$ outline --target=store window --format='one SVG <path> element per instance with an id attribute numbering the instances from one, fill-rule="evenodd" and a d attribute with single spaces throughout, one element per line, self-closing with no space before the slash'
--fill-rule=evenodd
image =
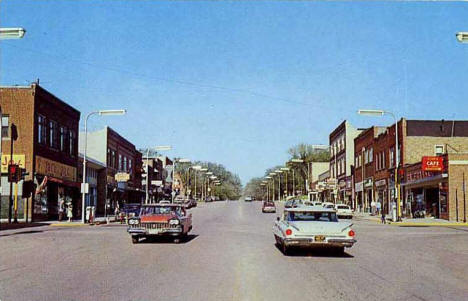
<path id="1" fill-rule="evenodd" d="M 46 121 L 44 116 L 40 115 L 38 115 L 38 121 L 37 119 L 38 129 L 38 136 L 37 134 L 39 144 L 46 144 L 46 137 L 47 133 L 46 126 Z M 2 129 L 3 131 L 3 128 Z"/>
<path id="2" fill-rule="evenodd" d="M 9 136 L 9 116 L 7 115 L 3 115 L 2 118 L 2 125 L 1 129 L 2 133 L 2 139 L 4 138 L 8 138 Z"/>

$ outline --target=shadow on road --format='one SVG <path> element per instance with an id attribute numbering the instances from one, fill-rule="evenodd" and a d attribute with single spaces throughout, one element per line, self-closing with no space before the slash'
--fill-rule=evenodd
<path id="1" fill-rule="evenodd" d="M 24 228 L 30 228 L 35 227 L 46 226 L 49 224 L 45 223 L 25 223 L 19 222 L 21 223 L 1 223 L 0 227 L 0 231 L 8 230 L 12 230 Z"/>
<path id="2" fill-rule="evenodd" d="M 177 244 L 174 242 L 174 238 L 170 237 L 149 237 L 139 241 L 141 242 L 138 243 L 156 243 L 173 244 Z M 190 234 L 184 239 L 180 239 L 179 244 L 185 244 L 190 242 L 198 237 L 198 235 L 194 234 Z"/>
<path id="3" fill-rule="evenodd" d="M 30 230 L 28 231 L 17 232 L 6 234 L 0 235 L 0 237 L 13 236 L 15 235 L 28 234 L 41 233 L 45 231 L 41 230 Z"/>
<path id="4" fill-rule="evenodd" d="M 354 258 L 354 256 L 345 252 L 341 253 L 337 251 L 330 248 L 290 248 L 287 255 L 284 256 L 295 257 L 318 257 L 339 258 Z M 280 246 L 276 244 L 275 246 L 278 250 L 282 254 L 284 255 L 282 251 Z"/>

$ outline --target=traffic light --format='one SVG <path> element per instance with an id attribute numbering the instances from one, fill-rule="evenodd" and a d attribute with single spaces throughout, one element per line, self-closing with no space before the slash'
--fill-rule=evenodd
<path id="1" fill-rule="evenodd" d="M 397 183 L 401 184 L 402 183 L 405 181 L 405 173 L 403 169 L 399 169 L 398 172 Z"/>
<path id="2" fill-rule="evenodd" d="M 11 182 L 18 182 L 18 181 L 21 176 L 21 168 L 16 164 L 10 164 L 8 167 L 8 181 Z"/>

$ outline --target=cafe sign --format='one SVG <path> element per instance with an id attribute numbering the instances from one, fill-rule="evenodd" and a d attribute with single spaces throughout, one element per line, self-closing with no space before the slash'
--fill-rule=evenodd
<path id="1" fill-rule="evenodd" d="M 42 156 L 36 156 L 36 173 L 42 175 L 49 176 L 63 180 L 69 181 L 76 182 L 76 167 L 74 167 L 41 157 Z"/>
<path id="2" fill-rule="evenodd" d="M 439 156 L 424 156 L 426 157 L 422 157 L 422 171 L 443 171 L 444 169 L 443 161 L 443 157 Z"/>

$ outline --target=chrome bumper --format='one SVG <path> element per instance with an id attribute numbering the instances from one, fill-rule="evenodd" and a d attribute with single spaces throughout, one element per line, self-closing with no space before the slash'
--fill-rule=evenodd
<path id="1" fill-rule="evenodd" d="M 349 248 L 353 246 L 357 242 L 355 239 L 335 238 L 330 238 L 320 242 L 314 240 L 314 238 L 288 238 L 283 241 L 287 246 L 310 247 L 345 247 Z"/>
<path id="2" fill-rule="evenodd" d="M 158 231 L 151 231 L 147 229 L 137 228 L 127 228 L 127 232 L 132 235 L 142 235 L 149 236 L 153 235 L 157 236 L 168 235 L 176 236 L 182 234 L 183 231 L 182 228 L 166 229 L 154 229 Z"/>

